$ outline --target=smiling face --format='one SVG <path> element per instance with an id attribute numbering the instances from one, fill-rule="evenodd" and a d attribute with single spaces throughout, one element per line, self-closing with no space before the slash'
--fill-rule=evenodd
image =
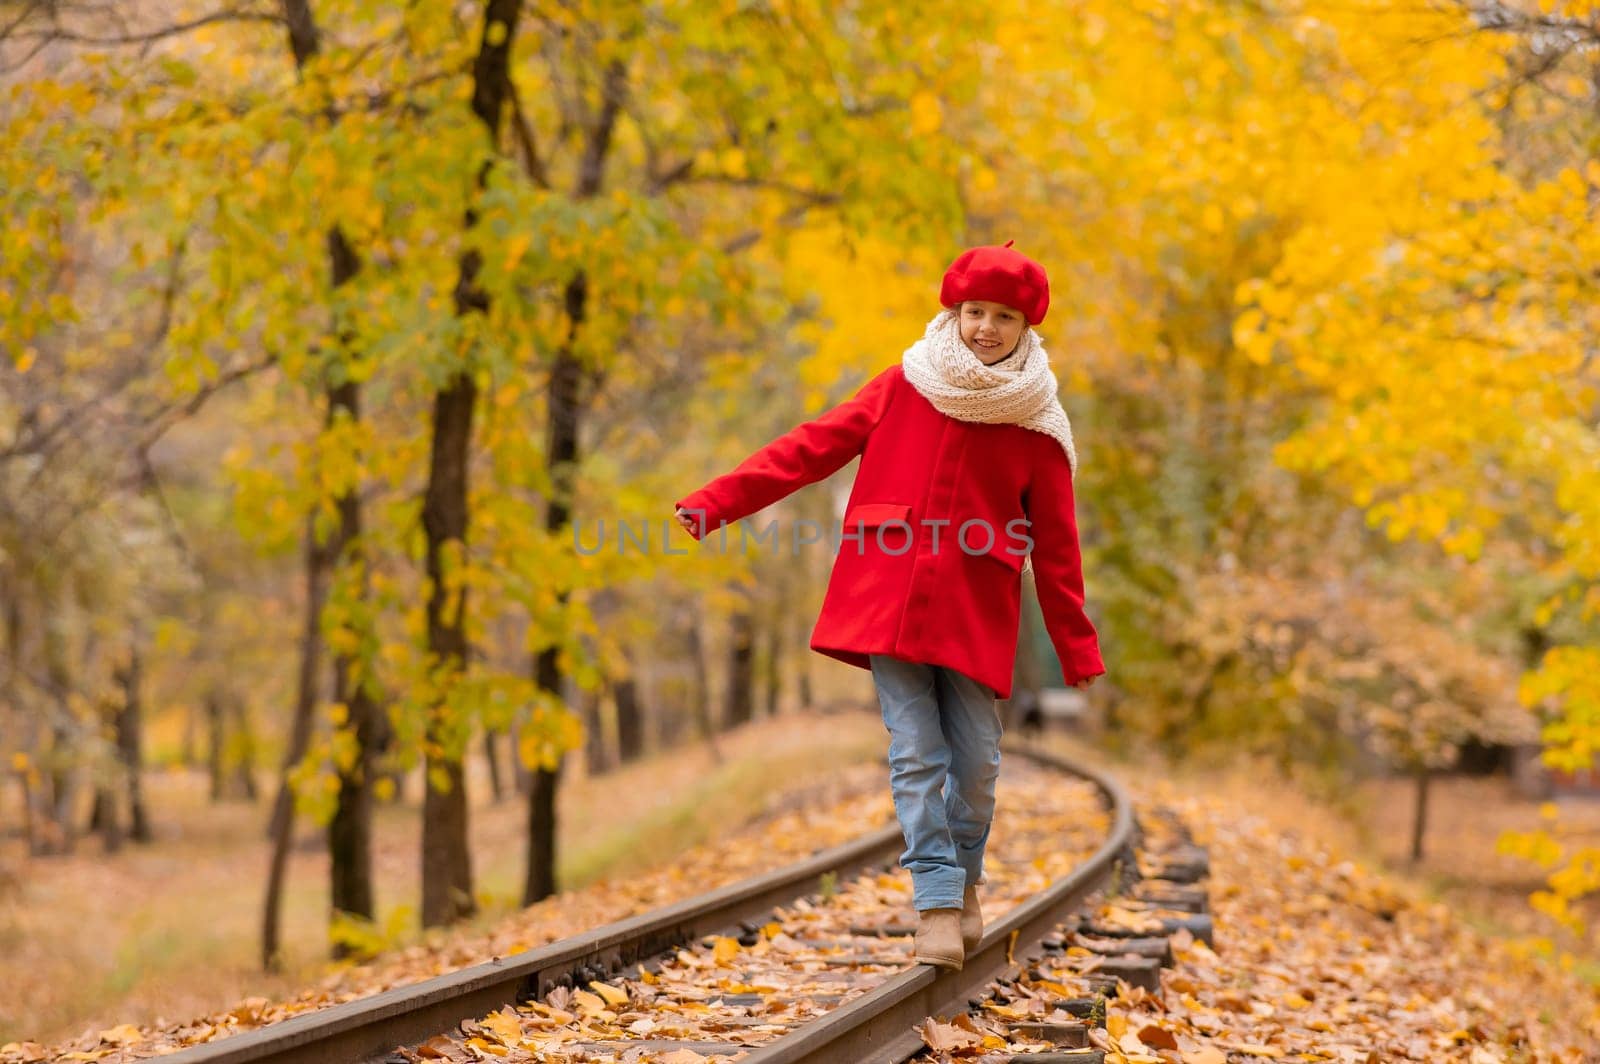
<path id="1" fill-rule="evenodd" d="M 1015 308 L 999 303 L 984 301 L 966 301 L 960 306 L 959 315 L 961 338 L 968 348 L 986 365 L 993 365 L 1012 353 L 1016 348 L 1026 324 L 1022 313 Z"/>

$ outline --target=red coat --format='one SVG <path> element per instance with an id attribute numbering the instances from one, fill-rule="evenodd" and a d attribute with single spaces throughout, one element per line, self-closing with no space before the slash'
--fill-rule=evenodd
<path id="1" fill-rule="evenodd" d="M 769 443 L 729 472 L 676 503 L 687 511 L 702 511 L 705 531 L 745 518 L 862 456 L 843 522 L 832 574 L 809 645 L 820 653 L 869 669 L 868 653 L 951 667 L 1009 698 L 1019 631 L 1022 558 L 1031 537 L 1034 574 L 1043 618 L 1069 684 L 1104 672 L 1095 629 L 1086 614 L 1071 470 L 1062 446 L 1049 435 L 1014 425 L 964 422 L 940 413 L 912 386 L 897 363 L 874 377 L 851 399 Z M 968 527 L 964 550 L 955 539 L 959 527 L 973 519 L 984 523 Z M 780 528 L 780 544 L 787 550 L 791 530 Z M 798 549 L 829 549 L 826 535 L 820 543 Z"/>

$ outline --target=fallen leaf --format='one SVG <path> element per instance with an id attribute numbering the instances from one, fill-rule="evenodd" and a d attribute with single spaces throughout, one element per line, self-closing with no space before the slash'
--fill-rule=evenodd
<path id="1" fill-rule="evenodd" d="M 122 1024 L 99 1032 L 100 1041 L 118 1045 L 129 1045 L 143 1040 L 143 1033 L 136 1027 L 130 1024 Z"/>
<path id="2" fill-rule="evenodd" d="M 730 937 L 718 937 L 715 942 L 713 950 L 713 958 L 719 966 L 731 967 L 739 952 L 740 948 L 738 941 Z"/>
<path id="3" fill-rule="evenodd" d="M 1193 1050 L 1186 1050 L 1182 1052 L 1182 1064 L 1226 1064 L 1226 1054 L 1214 1047 L 1207 1046 Z"/>
<path id="4" fill-rule="evenodd" d="M 629 997 L 626 991 L 603 982 L 592 981 L 587 985 L 609 1005 L 613 1006 L 626 1005 L 629 1001 Z"/>
<path id="5" fill-rule="evenodd" d="M 495 1037 L 502 1045 L 516 1047 L 523 1037 L 523 1026 L 520 1020 L 515 1014 L 502 1009 L 478 1021 L 478 1025 Z"/>
<path id="6" fill-rule="evenodd" d="M 607 1011 L 605 1001 L 597 994 L 584 990 L 575 990 L 572 995 L 572 1001 L 584 1015 L 593 1017 Z"/>
<path id="7" fill-rule="evenodd" d="M 1008 1005 L 1004 1005 L 991 1002 L 985 1002 L 982 1007 L 987 1011 L 1006 1019 L 1013 1020 L 1019 1020 L 1027 1018 L 1030 1014 L 1028 1010 Z"/>
<path id="8" fill-rule="evenodd" d="M 935 1052 L 943 1052 L 982 1044 L 982 1038 L 975 1034 L 950 1024 L 941 1023 L 929 1016 L 916 1028 L 924 1043 Z"/>
<path id="9" fill-rule="evenodd" d="M 457 1047 L 451 1039 L 441 1036 L 435 1036 L 416 1048 L 415 1052 L 418 1056 L 428 1059 L 440 1059 L 454 1061 L 469 1059 Z"/>

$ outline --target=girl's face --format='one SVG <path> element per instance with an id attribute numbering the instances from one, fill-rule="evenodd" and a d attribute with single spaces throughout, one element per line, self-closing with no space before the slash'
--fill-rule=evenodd
<path id="1" fill-rule="evenodd" d="M 986 365 L 996 364 L 1015 350 L 1025 327 L 1025 321 L 1021 312 L 1015 308 L 999 303 L 984 301 L 967 301 L 960 306 L 959 317 L 961 338 L 968 348 Z"/>

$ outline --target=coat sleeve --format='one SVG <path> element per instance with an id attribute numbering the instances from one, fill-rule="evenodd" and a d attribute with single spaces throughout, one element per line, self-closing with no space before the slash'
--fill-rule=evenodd
<path id="1" fill-rule="evenodd" d="M 1104 673 L 1096 629 L 1084 610 L 1085 596 L 1079 538 L 1076 523 L 1072 471 L 1063 449 L 1053 438 L 1045 437 L 1041 444 L 1043 450 L 1036 462 L 1025 502 L 1033 545 L 1031 553 L 1038 597 L 1046 629 L 1060 661 L 1066 683 L 1073 684 Z"/>
<path id="2" fill-rule="evenodd" d="M 882 417 L 893 394 L 895 378 L 903 371 L 897 363 L 872 378 L 851 398 L 812 421 L 801 424 L 749 456 L 732 471 L 713 480 L 674 504 L 695 516 L 703 515 L 696 539 L 725 523 L 733 522 L 758 511 L 802 487 L 831 475 L 863 451 L 868 437 Z"/>

